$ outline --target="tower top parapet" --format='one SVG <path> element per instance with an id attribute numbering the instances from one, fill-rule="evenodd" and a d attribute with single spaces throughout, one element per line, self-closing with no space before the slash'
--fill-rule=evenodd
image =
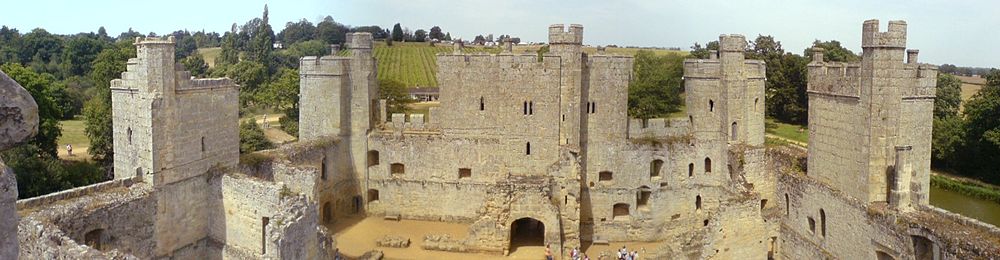
<path id="1" fill-rule="evenodd" d="M 906 21 L 898 20 L 889 21 L 888 30 L 884 32 L 879 31 L 879 20 L 875 19 L 864 21 L 863 27 L 862 44 L 862 48 L 905 48 L 906 44 L 907 25 Z"/>
<path id="2" fill-rule="evenodd" d="M 371 33 L 365 32 L 357 32 L 355 33 L 348 33 L 346 36 L 346 42 L 349 49 L 373 49 L 373 38 Z"/>
<path id="3" fill-rule="evenodd" d="M 747 46 L 747 41 L 743 35 L 735 34 L 731 34 L 727 35 L 723 33 L 720 37 L 719 48 L 721 52 L 744 52 Z"/>
<path id="4" fill-rule="evenodd" d="M 549 44 L 570 44 L 581 45 L 583 37 L 583 26 L 579 24 L 573 24 L 569 25 L 568 29 L 562 24 L 554 24 L 549 26 Z"/>

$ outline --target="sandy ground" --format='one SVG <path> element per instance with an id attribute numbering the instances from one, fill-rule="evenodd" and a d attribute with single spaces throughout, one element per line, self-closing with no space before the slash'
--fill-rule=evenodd
<path id="1" fill-rule="evenodd" d="M 337 245 L 341 253 L 348 258 L 355 258 L 373 249 L 381 250 L 385 255 L 385 259 L 440 259 L 444 260 L 457 259 L 494 260 L 527 259 L 544 259 L 544 246 L 522 246 L 513 249 L 508 256 L 473 253 L 459 253 L 425 250 L 421 249 L 424 236 L 428 234 L 448 234 L 453 238 L 461 239 L 466 237 L 468 232 L 468 225 L 451 223 L 410 220 L 385 220 L 379 217 L 361 218 L 354 218 L 340 219 L 336 223 L 328 225 L 337 240 Z M 655 243 L 624 243 L 616 242 L 609 245 L 593 245 L 586 248 L 586 252 L 590 258 L 596 260 L 603 253 L 607 256 L 612 256 L 623 244 L 631 251 L 638 251 L 641 257 L 650 255 L 649 249 L 655 248 Z M 390 234 L 409 238 L 412 244 L 407 248 L 384 248 L 375 246 L 375 240 Z M 603 259 L 612 259 L 608 257 Z"/>

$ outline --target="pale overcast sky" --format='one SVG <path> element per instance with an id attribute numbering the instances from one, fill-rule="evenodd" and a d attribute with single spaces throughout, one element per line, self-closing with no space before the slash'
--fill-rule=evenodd
<path id="1" fill-rule="evenodd" d="M 0 24 L 15 27 L 26 33 L 37 26 L 55 33 L 66 34 L 95 30 L 104 25 L 113 36 L 131 27 L 141 32 L 153 31 L 162 34 L 181 29 L 225 32 L 234 22 L 240 24 L 260 15 L 265 3 L 269 3 L 271 25 L 279 32 L 285 22 L 305 18 L 315 22 L 328 14 L 341 23 L 355 26 L 374 25 L 389 27 L 398 22 L 412 30 L 438 25 L 455 37 L 473 38 L 477 34 L 509 34 L 527 41 L 546 41 L 547 25 L 557 23 L 579 23 L 585 26 L 584 43 L 594 45 L 608 44 L 689 48 L 692 43 L 715 40 L 719 34 L 739 33 L 752 38 L 759 34 L 772 35 L 783 44 L 785 50 L 800 54 L 815 39 L 827 40 L 836 39 L 855 52 L 860 52 L 861 23 L 867 19 L 880 19 L 884 28 L 889 20 L 906 20 L 909 26 L 908 48 L 920 49 L 921 61 L 938 64 L 950 63 L 962 66 L 1000 67 L 1000 53 L 993 48 L 1000 42 L 1000 1 L 936 1 L 914 0 L 869 1 L 861 0 L 832 1 L 776 0 L 737 1 L 729 0 L 685 1 L 620 0 L 616 1 L 476 0 L 433 1 L 429 0 L 310 0 L 288 1 L 245 0 L 103 1 L 70 1 L 16 0 L 4 4 L 5 13 Z"/>

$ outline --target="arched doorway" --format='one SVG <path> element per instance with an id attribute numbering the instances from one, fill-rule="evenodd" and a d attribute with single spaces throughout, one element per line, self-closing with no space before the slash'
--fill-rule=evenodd
<path id="1" fill-rule="evenodd" d="M 514 252 L 519 247 L 544 247 L 545 228 L 543 222 L 532 218 L 521 218 L 511 223 L 510 244 L 510 252 Z"/>

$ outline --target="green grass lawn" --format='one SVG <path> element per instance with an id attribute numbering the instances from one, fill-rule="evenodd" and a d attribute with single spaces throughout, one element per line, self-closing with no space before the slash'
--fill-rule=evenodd
<path id="1" fill-rule="evenodd" d="M 197 50 L 199 54 L 201 54 L 206 63 L 211 67 L 214 67 L 215 61 L 217 57 L 221 54 L 221 48 L 219 47 L 214 47 L 212 48 L 201 48 Z"/>
<path id="2" fill-rule="evenodd" d="M 57 139 L 58 149 L 60 157 L 64 159 L 84 160 L 90 157 L 88 156 L 81 156 L 67 157 L 65 149 L 66 144 L 71 144 L 74 149 L 74 154 L 79 155 L 86 152 L 86 148 L 89 148 L 90 142 L 85 133 L 85 129 L 84 120 L 78 118 L 71 120 L 60 121 L 60 126 L 62 131 L 61 136 Z"/>
<path id="3" fill-rule="evenodd" d="M 787 139 L 803 143 L 808 143 L 808 130 L 803 126 L 791 124 L 782 123 L 768 117 L 765 122 L 766 133 L 769 134 Z"/>

